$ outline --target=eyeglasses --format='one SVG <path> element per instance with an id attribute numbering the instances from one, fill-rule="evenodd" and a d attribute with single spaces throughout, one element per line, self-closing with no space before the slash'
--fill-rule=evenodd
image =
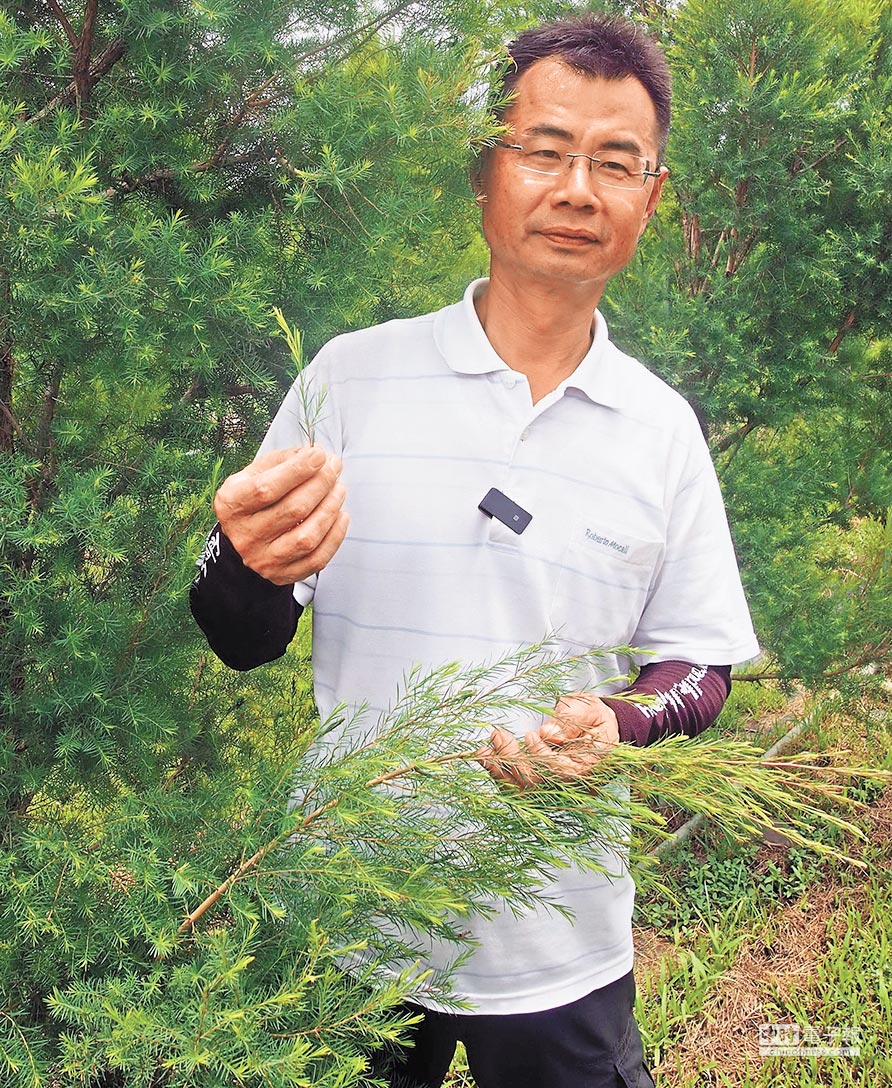
<path id="1" fill-rule="evenodd" d="M 631 153 L 613 150 L 600 150 L 591 155 L 583 153 L 565 153 L 548 146 L 541 141 L 532 141 L 523 146 L 497 141 L 495 146 L 516 152 L 516 167 L 535 174 L 554 177 L 573 167 L 574 159 L 589 159 L 589 170 L 600 185 L 627 190 L 635 190 L 644 187 L 647 177 L 659 177 L 660 171 L 651 170 L 649 161 Z"/>

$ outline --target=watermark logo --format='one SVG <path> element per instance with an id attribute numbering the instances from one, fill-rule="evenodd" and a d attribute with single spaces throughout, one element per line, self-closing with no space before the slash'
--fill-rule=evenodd
<path id="1" fill-rule="evenodd" d="M 766 1023 L 758 1026 L 759 1055 L 763 1057 L 822 1057 L 829 1056 L 856 1057 L 860 1055 L 860 1030 L 857 1026 L 824 1027 L 808 1024 L 802 1025 L 795 1023 Z"/>

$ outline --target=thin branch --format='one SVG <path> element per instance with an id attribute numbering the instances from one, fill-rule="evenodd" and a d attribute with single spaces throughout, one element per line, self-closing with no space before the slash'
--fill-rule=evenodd
<path id="1" fill-rule="evenodd" d="M 23 443 L 27 444 L 26 437 L 22 427 L 8 406 L 4 401 L 0 400 L 0 412 L 2 412 L 8 423 Z M 4 427 L 0 427 L 0 450 L 8 450 L 12 447 Z"/>
<path id="2" fill-rule="evenodd" d="M 79 40 L 70 22 L 56 0 L 47 0 L 48 5 L 55 15 L 65 32 L 72 49 L 76 52 L 79 45 Z"/>
<path id="3" fill-rule="evenodd" d="M 14 346 L 10 318 L 11 292 L 10 276 L 7 269 L 0 270 L 0 303 L 2 310 L 0 317 L 0 405 L 10 426 L 0 425 L 0 450 L 11 453 L 14 449 L 13 434 L 14 430 L 22 438 L 22 431 L 11 411 L 15 369 Z"/>
<path id="4" fill-rule="evenodd" d="M 638 9 L 643 18 L 648 19 L 654 19 L 666 16 L 666 3 L 659 0 L 638 0 Z"/>
<path id="5" fill-rule="evenodd" d="M 279 76 L 280 72 L 274 72 L 262 85 L 248 95 L 243 103 L 235 113 L 229 118 L 227 125 L 232 131 L 220 144 L 215 152 L 207 162 L 209 168 L 219 165 L 226 153 L 239 127 L 251 111 L 256 107 L 262 107 L 270 104 L 273 99 L 262 97 Z"/>
<path id="6" fill-rule="evenodd" d="M 724 436 L 713 444 L 713 449 L 715 453 L 720 453 L 743 441 L 758 425 L 755 421 L 748 420 L 745 424 L 730 434 Z"/>
<path id="7" fill-rule="evenodd" d="M 341 798 L 335 797 L 314 809 L 291 827 L 274 838 L 243 863 L 197 907 L 184 920 L 177 932 L 181 934 L 193 928 L 196 922 L 238 881 L 255 868 L 271 852 L 291 837 L 305 830 L 325 814 L 337 807 Z M 423 767 L 434 765 L 440 766 L 451 762 L 477 760 L 480 755 L 480 748 L 437 756 L 422 763 L 413 762 L 377 776 L 364 782 L 364 788 L 372 788 L 415 773 Z"/>
<path id="8" fill-rule="evenodd" d="M 119 196 L 127 195 L 141 188 L 161 182 L 175 180 L 179 175 L 173 168 L 161 167 L 149 173 L 135 177 L 125 177 L 120 185 L 107 187 L 103 192 L 103 196 L 110 199 Z M 200 173 L 257 159 L 259 148 L 252 151 L 232 156 L 228 156 L 217 162 L 212 158 L 199 162 L 190 164 L 183 169 L 183 173 L 189 172 Z"/>
<path id="9" fill-rule="evenodd" d="M 63 370 L 62 362 L 57 360 L 45 389 L 40 419 L 35 442 L 35 448 L 41 458 L 41 467 L 38 475 L 31 480 L 29 487 L 31 508 L 36 512 L 47 489 L 53 478 L 55 471 L 55 442 L 52 429 L 57 407 Z"/>
<path id="10" fill-rule="evenodd" d="M 701 239 L 698 216 L 696 214 L 690 215 L 686 210 L 682 209 L 682 223 L 686 254 L 691 261 L 695 262 L 699 259 L 701 243 Z"/>
<path id="11" fill-rule="evenodd" d="M 727 473 L 743 447 L 748 433 L 752 433 L 748 431 L 746 435 L 738 433 L 736 444 L 731 447 L 727 457 L 721 467 L 721 473 Z"/>
<path id="12" fill-rule="evenodd" d="M 98 8 L 98 0 L 87 0 L 84 16 L 75 56 L 73 79 L 75 85 L 79 120 L 87 120 L 92 82 L 90 65 L 95 31 L 95 24 Z"/>
<path id="13" fill-rule="evenodd" d="M 859 460 L 855 472 L 857 477 L 851 482 L 846 498 L 841 507 L 841 511 L 849 511 L 853 509 L 858 498 L 858 481 L 857 476 L 864 473 L 870 460 L 876 452 L 876 445 L 870 445 L 863 453 Z M 851 481 L 852 473 L 849 471 L 847 474 Z"/>
<path id="14" fill-rule="evenodd" d="M 176 176 L 175 171 L 165 167 L 137 177 L 125 177 L 121 185 L 109 187 L 103 191 L 103 196 L 109 199 L 134 192 L 138 189 L 162 181 L 173 180 Z"/>
<path id="15" fill-rule="evenodd" d="M 822 673 L 812 679 L 824 681 L 840 677 L 874 662 L 892 652 L 892 640 L 876 645 L 872 645 L 863 650 L 856 659 L 848 663 Z M 790 681 L 803 679 L 802 674 L 777 671 L 773 672 L 766 671 L 757 673 L 732 674 L 732 680 L 744 682 L 779 681 Z"/>
<path id="16" fill-rule="evenodd" d="M 853 307 L 846 317 L 842 325 L 828 346 L 828 354 L 832 355 L 836 355 L 842 342 L 846 335 L 854 325 L 857 317 L 857 310 Z"/>
<path id="17" fill-rule="evenodd" d="M 337 36 L 320 46 L 296 57 L 295 63 L 300 64 L 364 34 L 374 33 L 383 27 L 388 22 L 412 6 L 417 0 L 401 0 L 401 2 L 365 24 L 357 28 L 352 28 Z"/>
<path id="18" fill-rule="evenodd" d="M 61 383 L 62 371 L 61 361 L 57 360 L 52 370 L 50 378 L 45 389 L 41 414 L 37 434 L 36 442 L 38 450 L 43 451 L 48 447 L 51 441 L 51 430 L 57 406 Z"/>
<path id="19" fill-rule="evenodd" d="M 177 765 L 164 782 L 161 788 L 165 791 L 169 790 L 172 785 L 184 772 L 191 762 L 191 756 L 187 754 L 182 756 Z"/>
<path id="20" fill-rule="evenodd" d="M 800 155 L 790 168 L 790 172 L 793 177 L 804 169 L 813 170 L 822 163 L 829 158 L 840 151 L 848 141 L 848 137 L 841 137 L 831 149 L 820 156 L 810 164 L 805 165 Z"/>
<path id="21" fill-rule="evenodd" d="M 123 39 L 117 39 L 106 48 L 89 70 L 89 81 L 91 88 L 127 53 L 128 45 Z M 24 124 L 33 124 L 38 123 L 61 106 L 77 99 L 78 93 L 78 84 L 72 80 L 66 90 L 59 94 L 38 112 L 25 120 Z"/>
<path id="22" fill-rule="evenodd" d="M 274 153 L 275 159 L 283 169 L 291 175 L 297 178 L 303 178 L 302 172 L 297 169 L 285 156 L 281 148 L 277 146 Z"/>
<path id="23" fill-rule="evenodd" d="M 303 179 L 303 175 L 284 155 L 280 147 L 276 147 L 275 152 L 276 161 L 291 175 L 299 179 Z M 318 191 L 316 197 L 340 222 L 349 233 L 355 234 L 349 223 Z M 356 222 L 367 237 L 372 236 L 352 207 L 347 199 L 346 194 L 342 194 L 345 204 Z"/>
<path id="24" fill-rule="evenodd" d="M 730 235 L 732 242 L 729 252 L 725 271 L 725 275 L 729 277 L 735 275 L 746 259 L 758 235 L 758 229 L 753 229 L 741 244 L 736 244 L 739 237 L 739 233 L 736 228 L 731 228 Z"/>
<path id="25" fill-rule="evenodd" d="M 727 230 L 723 229 L 716 244 L 710 264 L 710 270 L 714 271 L 717 266 L 720 254 L 721 248 L 727 240 Z"/>
<path id="26" fill-rule="evenodd" d="M 737 258 L 735 264 L 735 272 L 740 268 L 743 263 L 748 257 L 754 243 L 758 236 L 758 229 L 754 228 L 744 241 L 743 245 L 739 249 Z"/>
<path id="27" fill-rule="evenodd" d="M 823 162 L 834 154 L 841 150 L 847 142 L 847 137 L 844 137 L 837 141 L 837 142 L 831 150 L 827 152 L 811 163 L 808 169 L 814 169 Z"/>

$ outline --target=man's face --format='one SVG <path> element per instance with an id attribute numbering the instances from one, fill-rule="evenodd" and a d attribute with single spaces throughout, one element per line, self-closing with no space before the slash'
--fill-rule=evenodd
<path id="1" fill-rule="evenodd" d="M 482 227 L 491 251 L 491 276 L 514 285 L 536 281 L 544 285 L 574 284 L 591 286 L 599 298 L 607 281 L 627 264 L 658 201 L 666 170 L 657 178 L 649 178 L 643 188 L 630 190 L 599 185 L 586 159 L 577 159 L 557 176 L 535 174 L 520 168 L 517 152 L 495 147 L 490 153 L 482 178 Z M 582 75 L 555 57 L 535 62 L 518 80 L 515 98 L 505 118 L 509 131 L 504 142 L 523 145 L 526 138 L 546 136 L 556 151 L 592 153 L 602 149 L 629 150 L 656 164 L 659 140 L 655 108 L 644 86 L 635 78 L 614 81 Z"/>

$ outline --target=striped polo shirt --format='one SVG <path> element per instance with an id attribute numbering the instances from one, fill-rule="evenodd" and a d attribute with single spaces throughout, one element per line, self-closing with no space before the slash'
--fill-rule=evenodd
<path id="1" fill-rule="evenodd" d="M 534 405 L 525 376 L 508 368 L 487 340 L 472 302 L 483 281 L 472 282 L 461 301 L 435 313 L 339 336 L 326 344 L 283 401 L 260 452 L 304 444 L 303 405 L 322 394 L 314 426 L 316 443 L 341 455 L 351 522 L 347 537 L 326 569 L 294 588 L 299 604 L 313 603 L 313 663 L 316 700 L 323 719 L 339 703 L 385 712 L 412 666 L 490 660 L 554 634 L 561 650 L 630 645 L 650 652 L 646 659 L 731 665 L 759 652 L 741 586 L 718 483 L 698 422 L 684 398 L 610 342 L 605 320 L 596 312 L 592 347 L 570 377 Z M 633 880 L 565 870 L 556 872 L 552 891 L 576 916 L 570 921 L 547 911 L 502 912 L 472 921 L 478 947 L 452 977 L 455 991 L 486 1013 L 530 1012 L 564 1005 L 622 976 L 632 967 Z M 521 535 L 477 509 L 489 488 L 497 488 L 533 516 Z M 604 658 L 572 685 L 590 688 L 627 670 L 629 661 Z M 454 946 L 431 948 L 430 967 L 445 967 L 455 956 Z M 623 685 L 598 686 L 603 695 Z"/>

